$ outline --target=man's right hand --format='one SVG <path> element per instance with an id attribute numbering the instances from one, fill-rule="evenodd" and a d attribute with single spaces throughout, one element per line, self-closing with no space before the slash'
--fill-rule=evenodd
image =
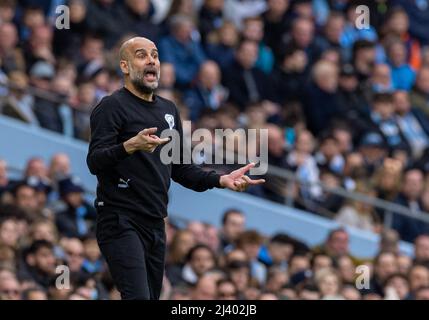
<path id="1" fill-rule="evenodd" d="M 161 145 L 170 141 L 170 138 L 164 138 L 162 139 L 155 135 L 157 128 L 153 127 L 154 128 L 148 128 L 141 131 L 135 136 L 124 142 L 124 147 L 127 153 L 131 154 L 139 150 L 145 151 L 151 153 L 155 150 L 157 146 Z"/>

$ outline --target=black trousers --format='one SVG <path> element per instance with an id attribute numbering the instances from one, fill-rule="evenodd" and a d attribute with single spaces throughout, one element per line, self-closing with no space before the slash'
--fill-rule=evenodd
<path id="1" fill-rule="evenodd" d="M 97 213 L 102 218 L 97 220 L 97 240 L 101 251 L 107 263 L 114 282 L 121 295 L 121 298 L 125 300 L 158 300 L 161 292 L 164 270 L 166 246 L 164 219 L 139 221 L 139 223 L 125 215 L 115 212 L 106 212 L 103 208 L 102 212 Z"/>

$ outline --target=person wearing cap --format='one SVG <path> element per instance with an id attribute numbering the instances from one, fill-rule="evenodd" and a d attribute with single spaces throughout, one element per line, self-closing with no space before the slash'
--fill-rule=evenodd
<path id="1" fill-rule="evenodd" d="M 60 195 L 67 206 L 66 210 L 61 212 L 56 215 L 56 224 L 60 233 L 65 235 L 67 237 L 71 237 L 82 238 L 92 231 L 95 220 L 95 211 L 93 207 L 83 199 L 83 194 L 84 190 L 80 184 L 75 180 L 71 178 L 66 178 L 58 182 Z"/>
<path id="2" fill-rule="evenodd" d="M 45 61 L 38 61 L 30 68 L 30 83 L 33 87 L 32 90 L 34 94 L 34 112 L 41 127 L 58 132 L 63 132 L 63 125 L 59 111 L 58 104 L 53 99 L 54 96 L 47 96 L 47 92 L 50 92 L 52 81 L 55 76 L 55 69 L 53 65 Z"/>
<path id="3" fill-rule="evenodd" d="M 388 154 L 388 147 L 382 135 L 376 131 L 372 131 L 365 134 L 361 139 L 359 145 L 359 153 L 363 156 L 364 165 L 368 174 L 372 174 L 376 168 L 382 165 L 384 159 Z"/>

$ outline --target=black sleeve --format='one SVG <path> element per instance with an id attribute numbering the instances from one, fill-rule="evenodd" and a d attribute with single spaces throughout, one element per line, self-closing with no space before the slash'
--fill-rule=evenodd
<path id="1" fill-rule="evenodd" d="M 94 109 L 90 117 L 91 137 L 87 159 L 87 164 L 91 173 L 95 175 L 103 171 L 111 169 L 114 166 L 119 162 L 129 156 L 122 143 L 118 143 L 117 137 L 122 127 L 124 120 L 119 111 L 119 105 L 115 98 L 110 96 L 102 99 Z"/>
<path id="2" fill-rule="evenodd" d="M 214 188 L 221 188 L 220 183 L 220 175 L 213 170 L 209 171 L 205 171 L 201 166 L 193 164 L 172 164 L 172 179 L 176 182 L 187 188 L 191 189 L 198 192 L 206 191 L 206 190 Z M 182 125 L 179 113 L 176 108 L 176 128 L 179 132 L 180 140 L 181 147 L 180 148 L 183 152 L 187 152 L 190 150 L 184 150 L 187 148 L 182 148 L 184 138 Z M 185 156 L 182 154 L 181 159 Z"/>

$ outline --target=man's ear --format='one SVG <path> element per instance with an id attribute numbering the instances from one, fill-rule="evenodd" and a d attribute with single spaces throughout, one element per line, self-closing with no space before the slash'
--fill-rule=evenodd
<path id="1" fill-rule="evenodd" d="M 26 258 L 26 261 L 28 265 L 33 266 L 35 265 L 35 259 L 34 254 L 28 254 Z"/>
<path id="2" fill-rule="evenodd" d="M 120 60 L 120 66 L 121 70 L 123 73 L 124 74 L 129 74 L 128 62 L 125 60 Z"/>

